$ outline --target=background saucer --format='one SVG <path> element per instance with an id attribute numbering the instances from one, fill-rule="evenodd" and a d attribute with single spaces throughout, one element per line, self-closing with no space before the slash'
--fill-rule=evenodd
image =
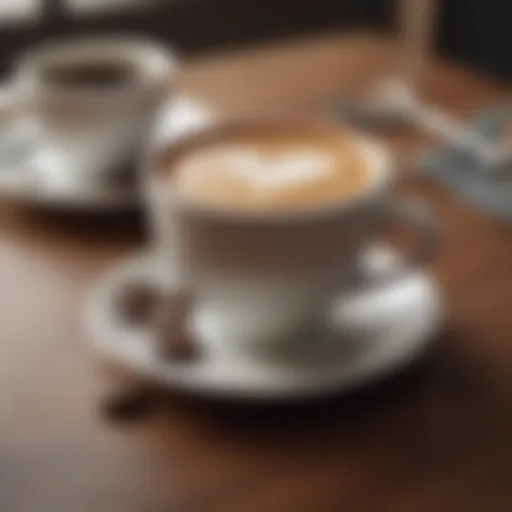
<path id="1" fill-rule="evenodd" d="M 72 179 L 72 170 L 52 148 L 43 144 L 35 122 L 28 117 L 15 112 L 8 105 L 8 101 L 0 102 L 0 198 L 19 204 L 56 209 L 92 211 L 133 209 L 139 202 L 134 176 L 126 175 L 103 180 L 93 184 L 85 185 Z M 191 98 L 180 97 L 166 104 L 161 110 L 153 136 L 158 143 L 171 140 L 202 126 L 213 118 L 211 110 L 200 102 Z"/>

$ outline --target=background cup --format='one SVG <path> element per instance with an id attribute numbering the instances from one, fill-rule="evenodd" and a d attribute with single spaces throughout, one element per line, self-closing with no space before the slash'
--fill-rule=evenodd
<path id="1" fill-rule="evenodd" d="M 391 188 L 395 169 L 390 155 L 382 145 L 367 138 L 355 136 L 368 168 L 368 182 L 357 197 L 312 210 L 287 213 L 250 213 L 214 209 L 187 202 L 173 193 L 167 180 L 174 159 L 184 152 L 199 146 L 213 137 L 226 137 L 256 125 L 260 128 L 281 123 L 284 129 L 299 122 L 311 129 L 326 127 L 324 121 L 271 119 L 267 120 L 241 120 L 207 129 L 182 140 L 149 158 L 146 187 L 155 251 L 158 256 L 162 285 L 188 290 L 196 300 L 191 316 L 192 329 L 200 324 L 228 343 L 251 349 L 252 353 L 268 354 L 268 348 L 291 344 L 300 339 L 300 334 L 325 325 L 326 314 L 333 299 L 364 284 L 358 277 L 359 264 L 364 251 L 378 240 L 389 223 L 405 222 L 420 232 L 420 243 L 400 268 L 381 278 L 389 281 L 395 279 L 431 258 L 437 248 L 435 223 L 425 208 L 394 197 Z M 342 128 L 328 124 L 330 130 Z"/>
<path id="2" fill-rule="evenodd" d="M 131 38 L 110 37 L 101 39 L 79 39 L 53 43 L 27 54 L 20 62 L 16 77 L 16 83 L 27 99 L 27 114 L 35 118 L 45 145 L 52 148 L 65 162 L 70 171 L 69 178 L 83 185 L 96 184 L 101 178 L 110 176 L 136 157 L 147 140 L 153 119 L 164 98 L 169 95 L 178 65 L 176 57 L 167 49 L 153 42 Z M 133 78 L 107 89 L 61 86 L 48 78 L 47 70 L 57 66 L 61 68 L 97 65 L 122 65 L 133 70 Z"/>

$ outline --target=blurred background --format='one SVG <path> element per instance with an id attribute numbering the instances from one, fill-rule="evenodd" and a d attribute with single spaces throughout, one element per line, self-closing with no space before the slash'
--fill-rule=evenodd
<path id="1" fill-rule="evenodd" d="M 433 269 L 449 305 L 448 319 L 431 354 L 409 374 L 363 396 L 349 394 L 346 400 L 321 402 L 303 410 L 225 408 L 172 396 L 152 402 L 108 402 L 107 412 L 124 412 L 128 423 L 148 419 L 139 429 L 113 429 L 96 410 L 97 389 L 105 384 L 91 359 L 90 336 L 82 332 L 82 315 L 92 284 L 115 262 L 140 249 L 145 228 L 129 217 L 46 215 L 2 204 L 0 219 L 0 512 L 138 512 L 145 511 L 226 512 L 315 512 L 338 511 L 507 512 L 512 510 L 510 478 L 512 415 L 512 241 L 509 224 L 496 221 L 496 190 L 504 190 L 505 217 L 512 220 L 512 172 L 484 173 L 477 163 L 468 171 L 468 155 L 457 151 L 432 153 L 432 177 L 446 176 L 449 192 L 410 171 L 399 187 L 432 203 L 443 229 L 443 254 Z M 212 105 L 224 115 L 244 109 L 326 102 L 337 95 L 353 75 L 373 78 L 391 54 L 379 38 L 369 43 L 357 41 L 345 51 L 341 39 L 323 40 L 316 33 L 350 34 L 366 28 L 371 32 L 394 33 L 398 22 L 396 0 L 0 0 L 0 81 L 7 81 L 19 54 L 45 40 L 63 36 L 125 33 L 162 39 L 178 49 L 184 57 L 208 56 L 245 46 L 268 47 L 262 54 L 207 58 L 188 73 L 178 92 Z M 512 0 L 440 0 L 435 49 L 448 62 L 430 63 L 428 101 L 443 111 L 467 117 L 487 113 L 490 104 L 500 113 L 508 99 L 502 100 L 512 73 Z M 38 156 L 37 139 L 13 151 L 12 176 L 21 178 L 26 204 L 37 203 L 39 191 L 51 207 L 62 191 L 45 188 L 45 179 L 52 176 L 53 165 L 34 166 L 34 188 L 18 169 L 18 152 Z M 409 127 L 388 137 L 389 146 L 401 157 L 419 158 L 434 140 Z M 284 49 L 270 42 L 297 37 L 300 43 Z M 460 200 L 467 190 L 486 193 L 467 201 Z M 105 396 L 119 398 L 107 381 Z M 10 130 L 10 120 L 6 118 L 4 134 Z M 93 206 L 100 203 L 91 192 Z"/>
<path id="2" fill-rule="evenodd" d="M 387 0 L 1 0 L 0 5 L 0 74 L 5 75 L 17 54 L 28 46 L 45 38 L 68 34 L 86 34 L 108 32 L 126 32 L 156 36 L 175 43 L 185 56 L 201 54 L 258 41 L 318 32 L 328 29 L 346 29 L 366 27 L 384 31 L 393 29 L 394 2 Z M 442 54 L 480 71 L 507 80 L 512 76 L 512 61 L 509 57 L 509 50 L 512 46 L 512 32 L 509 25 L 512 13 L 512 2 L 508 0 L 442 0 L 437 45 Z"/>

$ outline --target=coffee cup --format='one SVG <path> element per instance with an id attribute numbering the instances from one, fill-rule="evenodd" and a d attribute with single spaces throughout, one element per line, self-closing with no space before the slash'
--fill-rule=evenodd
<path id="1" fill-rule="evenodd" d="M 75 39 L 50 43 L 26 54 L 19 63 L 14 79 L 15 85 L 24 101 L 25 114 L 35 121 L 44 146 L 51 149 L 62 162 L 58 167 L 66 170 L 66 178 L 81 186 L 94 185 L 124 169 L 139 155 L 146 141 L 155 115 L 164 98 L 169 95 L 178 65 L 176 57 L 167 49 L 154 42 L 132 38 L 110 37 L 108 38 Z"/>
<path id="2" fill-rule="evenodd" d="M 149 155 L 144 175 L 152 242 L 157 261 L 160 283 L 171 292 L 189 295 L 191 307 L 184 321 L 193 337 L 207 337 L 262 357 L 282 348 L 288 349 L 303 339 L 314 341 L 329 330 L 327 315 L 333 300 L 361 287 L 393 282 L 429 261 L 438 248 L 436 224 L 425 206 L 395 196 L 392 189 L 396 168 L 390 153 L 383 144 L 326 120 L 282 117 L 265 119 L 240 119 L 206 128 Z M 369 282 L 359 271 L 362 257 L 382 236 L 387 228 L 397 223 L 406 225 L 418 234 L 418 243 L 399 267 Z M 256 185 L 250 172 L 265 173 L 270 166 L 272 175 Z M 179 180 L 182 170 L 189 179 Z M 221 187 L 213 178 L 221 175 Z M 307 174 L 306 165 L 315 171 Z M 293 160 L 298 151 L 302 158 Z"/>

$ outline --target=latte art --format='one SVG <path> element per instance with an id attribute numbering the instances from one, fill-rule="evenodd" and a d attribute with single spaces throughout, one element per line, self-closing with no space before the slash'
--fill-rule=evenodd
<path id="1" fill-rule="evenodd" d="M 364 162 L 355 145 L 345 140 L 337 133 L 329 136 L 312 134 L 291 136 L 286 134 L 264 138 L 260 135 L 253 138 L 245 136 L 244 140 L 227 140 L 193 150 L 180 159 L 173 170 L 171 183 L 174 189 L 186 199 L 218 207 L 260 211 L 285 210 L 315 207 L 339 201 L 359 191 L 365 183 L 366 177 Z"/>
<path id="2" fill-rule="evenodd" d="M 210 153 L 206 152 L 188 161 L 188 167 L 183 167 L 179 179 L 200 178 L 204 170 L 204 166 L 208 165 L 218 169 L 219 174 L 223 173 L 225 180 L 239 180 L 256 189 L 271 190 L 315 181 L 332 175 L 334 162 L 331 155 L 313 150 L 299 150 L 281 154 L 267 155 L 259 153 L 248 147 L 230 150 L 214 150 Z"/>
<path id="3" fill-rule="evenodd" d="M 310 182 L 332 173 L 332 160 L 329 155 L 318 152 L 304 150 L 291 152 L 287 154 L 271 156 L 262 155 L 247 149 L 227 156 L 226 171 L 233 174 L 257 187 L 265 189 L 281 188 L 301 183 Z"/>

